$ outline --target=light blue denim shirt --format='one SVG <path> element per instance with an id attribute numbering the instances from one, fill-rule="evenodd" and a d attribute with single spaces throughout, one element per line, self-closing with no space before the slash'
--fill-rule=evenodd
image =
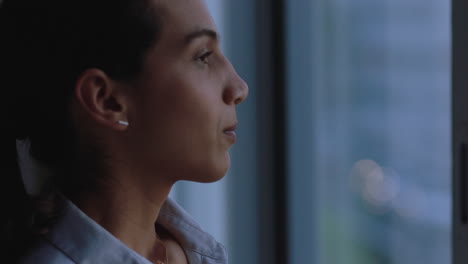
<path id="1" fill-rule="evenodd" d="M 85 214 L 70 201 L 67 201 L 62 215 L 44 239 L 19 263 L 28 264 L 141 264 L 152 264 L 147 260 L 128 247 Z M 177 240 L 184 250 L 190 264 L 223 264 L 227 263 L 226 249 L 210 235 L 202 230 L 200 226 L 193 220 L 191 216 L 172 200 L 168 199 L 161 209 L 157 222 L 168 230 Z"/>

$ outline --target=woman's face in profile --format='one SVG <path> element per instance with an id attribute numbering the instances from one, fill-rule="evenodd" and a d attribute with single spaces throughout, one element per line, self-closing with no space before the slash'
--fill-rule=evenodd
<path id="1" fill-rule="evenodd" d="M 234 130 L 237 123 L 236 106 L 246 98 L 248 91 L 246 84 L 237 74 L 230 63 L 221 52 L 215 26 L 203 0 L 153 0 L 162 8 L 163 20 L 162 32 L 157 43 L 147 54 L 142 74 L 133 88 L 132 105 L 129 109 L 129 116 L 135 140 L 135 156 L 142 167 L 150 173 L 165 174 L 173 180 L 186 180 L 208 182 L 219 180 L 226 172 L 230 164 L 228 149 L 236 142 Z"/>

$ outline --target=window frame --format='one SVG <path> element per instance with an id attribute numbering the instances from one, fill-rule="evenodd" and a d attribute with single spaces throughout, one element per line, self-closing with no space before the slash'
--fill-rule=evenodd
<path id="1" fill-rule="evenodd" d="M 257 133 L 258 163 L 258 198 L 259 218 L 257 224 L 259 228 L 258 233 L 260 238 L 259 251 L 259 263 L 270 263 L 274 264 L 289 263 L 288 196 L 287 131 L 286 60 L 285 37 L 286 17 L 286 4 L 284 0 L 256 0 L 256 27 L 257 93 L 257 112 L 258 128 Z"/>
<path id="2" fill-rule="evenodd" d="M 468 10 L 468 2 L 463 0 L 452 0 L 452 104 L 452 134 L 453 172 L 452 193 L 453 197 L 452 208 L 452 256 L 454 264 L 460 264 L 465 263 L 468 258 L 468 252 L 466 249 L 468 245 L 468 177 L 467 171 L 468 161 L 468 117 L 466 107 L 468 100 L 468 74 L 465 72 L 468 67 L 468 36 L 465 34 L 467 22 L 465 11 Z"/>

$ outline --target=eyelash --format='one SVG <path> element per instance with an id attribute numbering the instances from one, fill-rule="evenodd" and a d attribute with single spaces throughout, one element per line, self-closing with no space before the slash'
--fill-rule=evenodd
<path id="1" fill-rule="evenodd" d="M 208 59 L 213 53 L 213 51 L 207 51 L 197 58 L 197 60 L 201 61 L 200 62 L 204 64 L 208 64 L 207 58 Z"/>

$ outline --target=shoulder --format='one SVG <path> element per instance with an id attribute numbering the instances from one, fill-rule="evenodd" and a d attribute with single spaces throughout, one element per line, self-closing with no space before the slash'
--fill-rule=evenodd
<path id="1" fill-rule="evenodd" d="M 22 264 L 77 264 L 75 262 L 49 242 L 47 240 L 43 240 L 35 246 L 19 263 Z"/>

